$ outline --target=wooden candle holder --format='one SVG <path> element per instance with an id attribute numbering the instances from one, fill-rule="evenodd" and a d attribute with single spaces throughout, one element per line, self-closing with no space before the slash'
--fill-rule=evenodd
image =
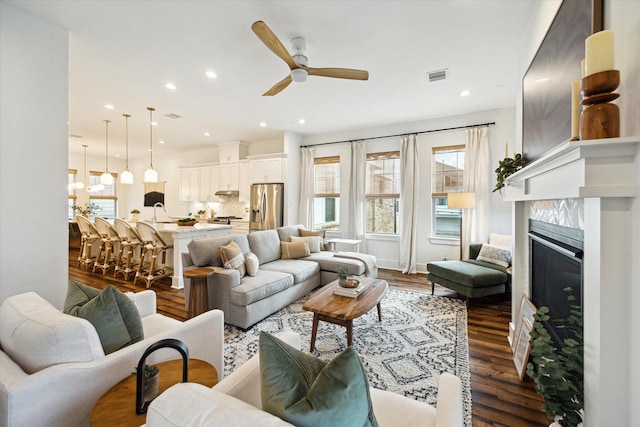
<path id="1" fill-rule="evenodd" d="M 619 109 L 617 105 L 609 102 L 618 98 L 619 94 L 613 92 L 618 86 L 620 82 L 620 74 L 618 70 L 608 70 L 583 77 L 581 83 L 581 92 L 583 96 L 582 104 L 586 107 L 581 114 L 580 135 L 580 140 L 620 137 L 620 120 Z"/>

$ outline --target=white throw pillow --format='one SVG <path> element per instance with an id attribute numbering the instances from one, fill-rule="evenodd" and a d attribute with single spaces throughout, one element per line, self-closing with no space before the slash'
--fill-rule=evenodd
<path id="1" fill-rule="evenodd" d="M 513 245 L 512 242 L 512 236 L 510 235 L 504 235 L 495 233 L 491 233 L 489 239 L 489 244 L 500 247 L 507 248 L 511 249 Z"/>
<path id="2" fill-rule="evenodd" d="M 511 252 L 509 249 L 489 244 L 483 244 L 479 254 L 476 259 L 480 261 L 484 261 L 496 264 L 505 267 L 509 267 L 511 264 Z"/>
<path id="3" fill-rule="evenodd" d="M 259 269 L 259 261 L 256 255 L 250 252 L 246 257 L 245 260 L 246 273 L 250 276 L 252 276 L 252 277 L 256 275 Z"/>
<path id="4" fill-rule="evenodd" d="M 321 236 L 310 236 L 304 237 L 290 236 L 291 242 L 300 242 L 298 241 L 306 242 L 309 248 L 309 251 L 312 253 L 321 251 L 321 247 L 323 240 Z"/>

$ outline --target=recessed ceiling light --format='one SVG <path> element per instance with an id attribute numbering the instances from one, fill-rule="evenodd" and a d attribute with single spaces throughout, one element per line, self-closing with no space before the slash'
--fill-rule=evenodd
<path id="1" fill-rule="evenodd" d="M 464 90 L 459 93 L 459 94 L 461 97 L 465 97 L 470 95 L 471 93 L 472 92 L 468 90 Z"/>
<path id="2" fill-rule="evenodd" d="M 266 122 L 260 122 L 259 125 L 261 127 L 265 127 L 267 126 Z"/>
<path id="3" fill-rule="evenodd" d="M 153 126 L 158 126 L 158 122 L 152 121 L 151 124 Z"/>
<path id="4" fill-rule="evenodd" d="M 170 90 L 176 90 L 176 88 L 175 84 L 174 84 L 170 82 L 165 84 L 165 87 Z"/>
<path id="5" fill-rule="evenodd" d="M 300 124 L 305 124 L 306 122 L 306 120 L 304 119 L 299 119 L 298 122 Z"/>
<path id="6" fill-rule="evenodd" d="M 210 137 L 210 133 L 208 132 L 204 132 L 203 135 L 208 137 L 209 135 Z"/>
<path id="7" fill-rule="evenodd" d="M 104 108 L 109 109 L 115 109 L 115 107 L 111 104 L 106 104 L 105 103 Z"/>
<path id="8" fill-rule="evenodd" d="M 159 144 L 163 144 L 166 142 L 163 140 L 159 140 L 158 142 Z"/>
<path id="9" fill-rule="evenodd" d="M 217 78 L 217 73 L 213 71 L 210 70 L 206 72 L 205 75 L 210 78 L 213 79 Z"/>

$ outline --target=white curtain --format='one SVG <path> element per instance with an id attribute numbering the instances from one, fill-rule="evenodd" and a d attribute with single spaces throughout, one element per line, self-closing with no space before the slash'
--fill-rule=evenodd
<path id="1" fill-rule="evenodd" d="M 475 209 L 468 209 L 464 211 L 462 226 L 462 255 L 464 260 L 469 257 L 469 243 L 486 242 L 488 235 L 488 210 L 490 191 L 490 150 L 488 136 L 488 126 L 468 128 L 465 130 L 466 138 L 466 147 L 465 168 L 463 178 L 463 192 L 475 192 L 476 205 Z"/>
<path id="2" fill-rule="evenodd" d="M 400 211 L 402 216 L 400 222 L 401 229 L 400 232 L 400 265 L 404 274 L 416 274 L 416 267 L 418 200 L 419 166 L 418 157 L 418 153 L 415 134 L 412 136 L 403 136 L 400 161 L 401 165 Z"/>
<path id="3" fill-rule="evenodd" d="M 360 247 L 361 252 L 366 253 L 365 226 L 364 218 L 365 204 L 366 155 L 364 140 L 349 142 L 350 152 L 349 195 L 346 201 L 347 205 L 345 220 L 341 225 L 343 238 L 361 240 Z"/>
<path id="4" fill-rule="evenodd" d="M 301 150 L 300 196 L 299 213 L 299 222 L 309 230 L 313 229 L 314 221 L 313 215 L 314 205 L 314 149 L 307 147 L 303 147 Z"/>

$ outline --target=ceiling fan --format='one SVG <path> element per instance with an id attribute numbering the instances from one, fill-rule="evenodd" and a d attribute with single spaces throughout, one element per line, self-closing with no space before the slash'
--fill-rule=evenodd
<path id="1" fill-rule="evenodd" d="M 258 21 L 252 24 L 252 30 L 265 45 L 288 65 L 291 70 L 289 75 L 269 89 L 263 96 L 272 96 L 277 94 L 286 88 L 292 81 L 301 82 L 306 81 L 308 75 L 322 76 L 336 78 L 360 80 L 368 80 L 368 72 L 363 70 L 340 68 L 313 68 L 307 66 L 307 58 L 303 53 L 306 47 L 305 39 L 298 37 L 293 39 L 292 43 L 295 53 L 291 55 L 272 31 L 263 21 Z"/>

